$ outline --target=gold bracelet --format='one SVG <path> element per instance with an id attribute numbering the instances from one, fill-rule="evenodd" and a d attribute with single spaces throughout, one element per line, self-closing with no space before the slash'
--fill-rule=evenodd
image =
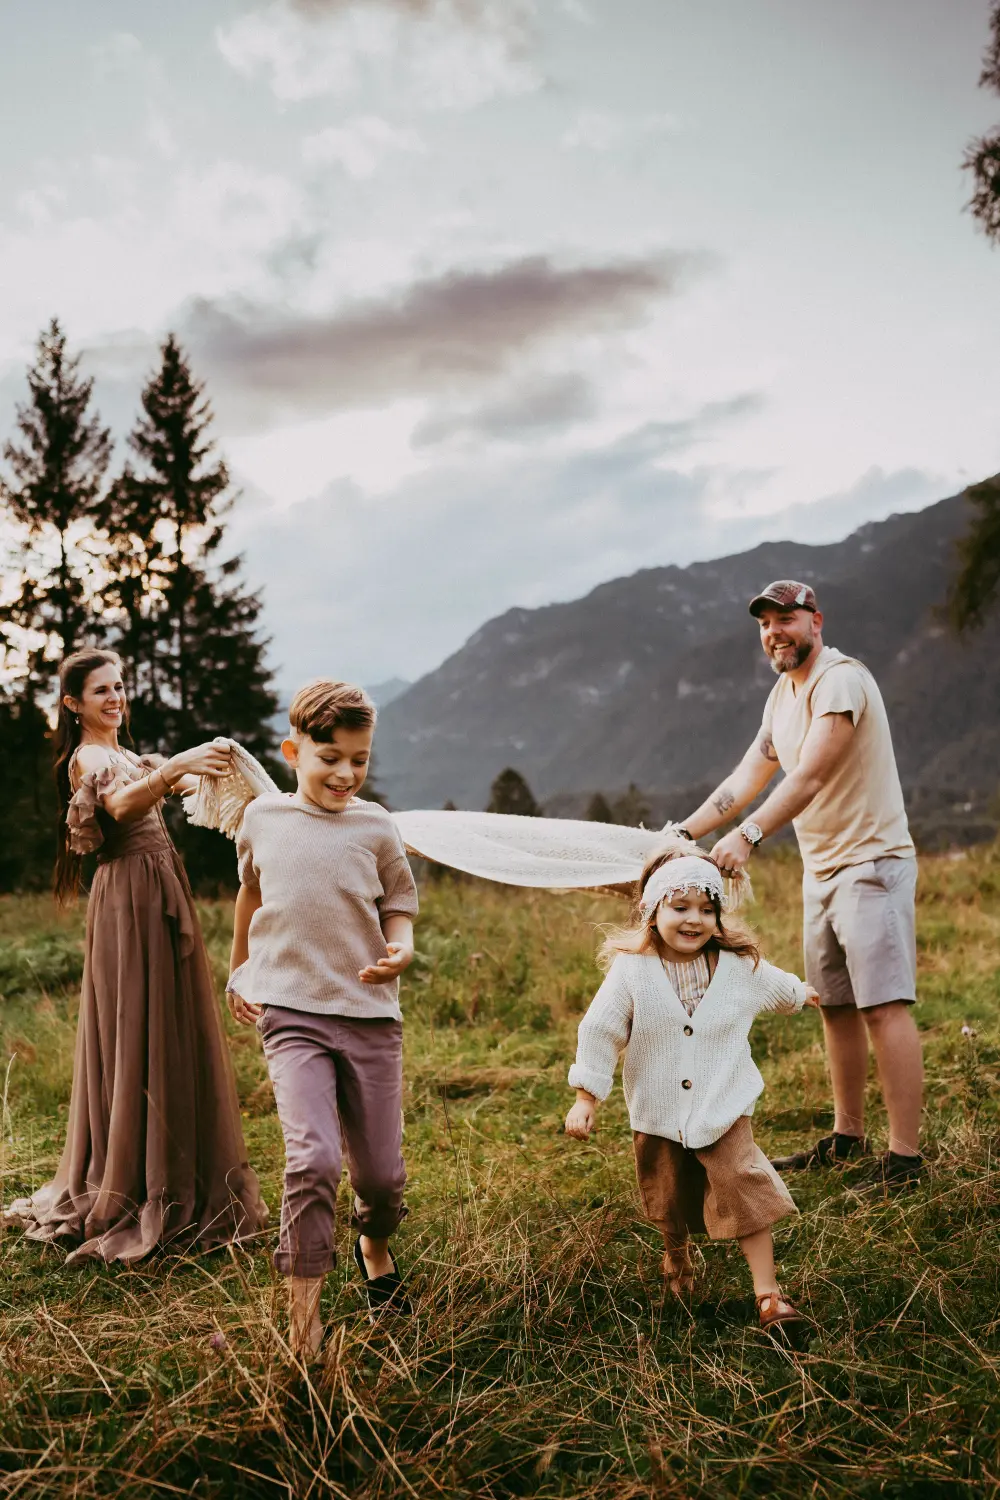
<path id="1" fill-rule="evenodd" d="M 169 790 L 168 785 L 165 780 L 159 767 L 156 768 L 148 774 L 146 778 L 149 788 L 153 795 L 154 803 L 162 799 L 168 794 Z M 153 786 L 153 777 L 160 774 L 161 782 L 165 790 L 157 792 Z"/>

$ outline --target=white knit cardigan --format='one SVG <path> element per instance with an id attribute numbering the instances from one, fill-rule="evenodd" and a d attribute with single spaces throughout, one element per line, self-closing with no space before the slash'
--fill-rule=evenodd
<path id="1" fill-rule="evenodd" d="M 690 1017 L 673 990 L 658 956 L 619 954 L 579 1026 L 577 1058 L 569 1073 L 569 1086 L 584 1089 L 602 1101 L 610 1094 L 618 1057 L 624 1052 L 622 1082 L 632 1130 L 671 1139 L 694 1151 L 712 1145 L 742 1116 L 751 1116 L 764 1082 L 751 1056 L 748 1033 L 757 1014 L 766 1011 L 793 1013 L 801 1010 L 806 998 L 803 981 L 762 960 L 755 970 L 751 959 L 721 951 L 711 983 Z"/>

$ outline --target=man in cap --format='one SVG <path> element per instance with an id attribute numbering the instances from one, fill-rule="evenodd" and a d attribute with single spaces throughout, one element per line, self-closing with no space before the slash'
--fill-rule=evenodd
<path id="1" fill-rule="evenodd" d="M 748 606 L 759 625 L 762 648 L 778 678 L 766 704 L 759 736 L 734 771 L 680 827 L 690 838 L 701 839 L 756 799 L 780 767 L 785 776 L 752 816 L 715 844 L 713 855 L 727 873 L 746 867 L 757 845 L 792 820 L 803 861 L 805 978 L 819 991 L 835 1108 L 834 1132 L 811 1147 L 773 1163 L 781 1170 L 838 1167 L 870 1150 L 863 1128 L 869 1042 L 873 1047 L 889 1121 L 889 1148 L 865 1173 L 869 1185 L 889 1193 L 916 1186 L 923 1167 L 918 1145 L 923 1079 L 921 1043 L 910 1007 L 915 1000 L 915 904 L 916 864 L 884 704 L 873 676 L 861 663 L 822 643 L 823 618 L 811 587 L 798 581 L 779 580 L 768 585 Z"/>

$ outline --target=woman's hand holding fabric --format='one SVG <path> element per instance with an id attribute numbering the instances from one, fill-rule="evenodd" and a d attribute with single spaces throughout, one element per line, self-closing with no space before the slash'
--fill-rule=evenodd
<path id="1" fill-rule="evenodd" d="M 169 785 L 174 786 L 184 775 L 220 777 L 227 775 L 232 769 L 232 748 L 227 740 L 220 738 L 188 749 L 171 757 L 162 769 L 162 773 Z"/>

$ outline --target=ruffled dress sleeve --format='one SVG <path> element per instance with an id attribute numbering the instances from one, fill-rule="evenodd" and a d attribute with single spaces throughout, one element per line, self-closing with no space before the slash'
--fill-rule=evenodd
<path id="1" fill-rule="evenodd" d="M 67 824 L 70 850 L 76 855 L 85 855 L 96 851 L 104 842 L 104 834 L 99 822 L 97 814 L 102 798 L 113 790 L 120 781 L 120 776 L 115 767 L 109 766 L 87 773 L 81 780 L 79 787 L 71 799 L 67 811 Z"/>

